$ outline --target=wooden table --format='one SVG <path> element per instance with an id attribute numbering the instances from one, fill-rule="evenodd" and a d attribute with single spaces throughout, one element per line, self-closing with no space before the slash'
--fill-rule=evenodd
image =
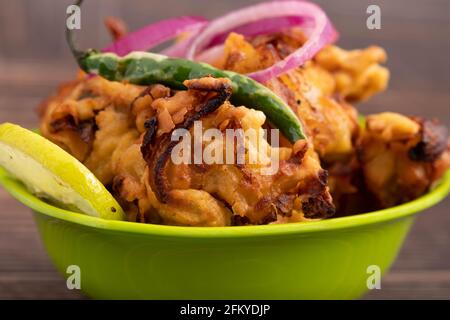
<path id="1" fill-rule="evenodd" d="M 448 31 L 450 27 L 450 0 L 394 0 L 388 1 L 336 0 L 332 1 L 319 1 L 327 10 L 341 33 L 341 45 L 347 48 L 356 48 L 378 43 L 387 49 L 390 59 L 388 65 L 392 72 L 391 86 L 387 92 L 360 106 L 360 110 L 365 113 L 378 112 L 386 110 L 436 117 L 450 126 L 450 65 L 448 61 L 450 42 Z M 18 0 L 14 1 L 0 0 L 0 99 L 0 122 L 9 121 L 29 127 L 37 126 L 35 109 L 42 99 L 51 94 L 60 81 L 71 79 L 76 68 L 65 46 L 62 34 L 66 6 L 71 2 L 47 0 L 33 1 Z M 366 299 L 419 298 L 450 299 L 450 198 L 419 216 L 395 264 L 382 281 L 382 290 L 372 291 L 367 295 Z M 54 298 L 73 299 L 83 298 L 81 294 L 66 289 L 64 280 L 57 274 L 44 251 L 29 210 L 11 198 L 4 190 L 0 189 L 0 298 L 13 299 Z M 127 1 L 88 2 L 84 11 L 82 28 L 91 31 L 83 33 L 82 41 L 89 44 L 106 43 L 108 38 L 99 21 L 102 16 L 109 14 L 123 17 L 133 29 L 155 20 L 175 15 L 190 14 L 200 14 L 212 17 L 245 3 L 252 3 L 257 1 L 164 0 L 158 6 L 151 2 Z M 379 4 L 382 10 L 382 30 L 370 31 L 365 28 L 366 9 L 369 4 Z"/>

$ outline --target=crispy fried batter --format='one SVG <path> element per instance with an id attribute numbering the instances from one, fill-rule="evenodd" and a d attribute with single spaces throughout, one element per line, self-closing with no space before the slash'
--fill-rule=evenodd
<path id="1" fill-rule="evenodd" d="M 375 115 L 368 116 L 366 122 L 366 129 L 363 134 L 359 146 L 359 154 L 363 169 L 366 186 L 377 198 L 381 207 L 388 207 L 406 202 L 414 199 L 426 192 L 435 180 L 442 175 L 443 168 L 448 168 L 450 164 L 450 154 L 447 145 L 447 130 L 435 122 L 427 121 L 417 118 L 410 118 L 394 113 L 383 113 Z"/>
<path id="2" fill-rule="evenodd" d="M 333 75 L 336 85 L 335 89 L 337 93 L 348 101 L 366 101 L 373 95 L 386 89 L 389 79 L 389 70 L 379 64 L 385 63 L 387 59 L 386 52 L 381 48 L 374 45 L 362 50 L 355 50 L 347 51 L 335 46 L 330 45 L 326 47 L 316 55 L 315 62 Z"/>
<path id="3" fill-rule="evenodd" d="M 70 92 L 49 101 L 43 115 L 41 126 L 45 135 L 74 154 L 79 151 L 79 158 L 105 185 L 110 186 L 132 221 L 178 225 L 216 226 L 235 224 L 264 224 L 278 221 L 298 221 L 329 217 L 335 212 L 327 185 L 327 176 L 310 144 L 305 141 L 300 141 L 290 148 L 272 148 L 263 135 L 258 136 L 258 145 L 265 145 L 266 156 L 276 152 L 280 158 L 279 171 L 274 175 L 263 175 L 260 170 L 268 166 L 268 162 L 248 163 L 251 153 L 258 149 L 244 136 L 245 160 L 240 164 L 191 164 L 187 163 L 175 164 L 171 160 L 172 151 L 179 142 L 171 142 L 171 136 L 174 129 L 183 128 L 193 133 L 193 121 L 202 119 L 203 132 L 212 127 L 224 136 L 223 157 L 227 154 L 226 146 L 239 137 L 226 137 L 227 129 L 253 129 L 257 132 L 261 132 L 266 119 L 262 112 L 242 107 L 232 106 L 228 100 L 232 91 L 229 80 L 208 77 L 185 82 L 188 90 L 176 92 L 158 84 L 147 88 L 118 83 L 113 83 L 97 77 L 79 81 Z M 93 136 L 88 142 L 82 126 L 83 121 L 89 121 Z M 55 124 L 58 119 L 64 119 L 63 115 L 74 117 L 67 125 Z M 76 138 L 61 140 L 61 134 L 71 133 Z M 203 147 L 214 146 L 215 140 L 205 141 Z M 79 149 L 78 140 L 88 147 Z M 238 158 L 237 149 L 233 149 L 233 157 Z M 264 158 L 262 154 L 258 154 L 258 158 Z"/>
<path id="4" fill-rule="evenodd" d="M 265 224 L 276 220 L 278 215 L 290 215 L 293 211 L 304 212 L 305 217 L 323 218 L 332 215 L 334 210 L 326 184 L 326 178 L 317 159 L 305 143 L 301 147 L 297 147 L 298 151 L 286 159 L 281 161 L 279 173 L 273 176 L 265 176 L 260 173 L 257 167 L 249 165 L 209 164 L 194 165 L 174 164 L 167 159 L 167 150 L 172 151 L 176 143 L 169 141 L 170 135 L 164 135 L 151 143 L 156 147 L 143 148 L 144 157 L 149 163 L 149 169 L 150 185 L 160 203 L 153 204 L 158 207 L 163 203 L 167 206 L 173 206 L 178 207 L 180 202 L 176 197 L 179 190 L 203 190 L 225 205 L 235 215 L 246 218 L 247 223 L 254 224 Z M 214 96 L 205 96 L 205 102 L 200 102 L 200 107 L 196 108 L 196 118 L 202 119 L 203 130 L 211 128 L 220 128 L 222 132 L 230 128 L 259 129 L 266 120 L 262 113 L 242 107 L 236 108 L 225 102 L 229 94 L 217 99 L 218 107 Z M 198 95 L 198 90 L 209 92 L 216 92 L 219 97 L 221 91 L 226 92 L 230 87 L 224 79 L 203 78 L 186 83 L 189 94 Z M 186 129 L 190 128 L 193 120 L 189 114 L 181 127 Z M 158 210 L 164 221 L 164 211 Z M 211 106 L 209 112 L 201 112 Z M 149 132 L 155 132 L 154 128 L 149 128 Z M 240 219 L 232 218 L 236 223 Z M 158 175 L 164 178 L 155 179 Z M 207 148 L 208 144 L 203 147 Z"/>
<path id="5" fill-rule="evenodd" d="M 343 211 L 356 212 L 374 209 L 373 196 L 378 199 L 378 205 L 385 207 L 411 200 L 428 191 L 431 183 L 441 176 L 448 166 L 448 155 L 445 151 L 447 144 L 447 132 L 446 128 L 434 122 L 417 119 L 409 119 L 400 115 L 382 114 L 368 118 L 368 129 L 362 135 L 359 127 L 357 110 L 347 101 L 364 101 L 386 88 L 389 78 L 389 71 L 379 64 L 386 62 L 386 52 L 381 48 L 372 46 L 362 50 L 347 51 L 331 45 L 321 50 L 312 61 L 307 62 L 303 67 L 295 69 L 267 82 L 266 85 L 286 101 L 304 123 L 308 134 L 321 160 L 323 167 L 330 171 L 330 189 L 339 213 Z M 283 59 L 303 44 L 306 38 L 299 30 L 290 30 L 281 33 L 248 39 L 233 33 L 228 36 L 224 48 L 224 56 L 215 63 L 220 67 L 243 73 L 247 73 L 266 68 Z M 391 145 L 400 145 L 393 149 Z M 312 208 L 308 204 L 304 209 Z"/>
<path id="6" fill-rule="evenodd" d="M 379 64 L 386 61 L 384 49 L 372 47 L 362 50 L 346 51 L 334 46 L 327 46 L 303 67 L 292 70 L 264 84 L 288 103 L 303 122 L 309 138 L 291 144 L 282 136 L 280 147 L 273 145 L 270 137 L 259 133 L 270 127 L 263 113 L 243 106 L 233 106 L 229 101 L 231 86 L 228 80 L 208 77 L 186 81 L 187 90 L 175 91 L 162 85 L 145 87 L 110 81 L 97 77 L 84 77 L 62 87 L 56 96 L 46 101 L 40 109 L 42 134 L 78 158 L 110 189 L 126 211 L 130 221 L 191 226 L 213 226 L 281 223 L 327 218 L 334 214 L 336 208 L 354 213 L 371 209 L 374 197 L 378 207 L 388 207 L 414 199 L 428 191 L 430 187 L 450 166 L 450 146 L 447 129 L 437 122 L 390 113 L 368 116 L 364 128 L 360 128 L 357 111 L 348 101 L 363 101 L 386 88 L 390 73 Z M 216 66 L 244 74 L 266 68 L 283 59 L 307 40 L 301 31 L 294 29 L 286 32 L 247 39 L 233 32 L 226 40 L 223 56 L 215 62 Z M 187 151 L 178 149 L 188 137 L 194 135 L 195 120 L 202 120 L 201 134 L 213 128 L 223 140 L 202 140 L 202 150 L 214 149 L 214 158 L 223 159 L 222 163 L 196 162 L 193 152 L 195 142 L 189 142 Z M 272 175 L 262 174 L 262 169 L 268 169 L 272 155 L 279 157 L 278 171 Z M 186 129 L 188 134 L 173 142 L 171 138 L 176 129 Z M 243 153 L 242 163 L 222 164 L 230 153 L 235 160 Z M 238 129 L 257 131 L 256 143 Z M 188 162 L 174 163 L 173 154 L 187 156 Z M 232 128 L 236 134 L 230 137 L 225 133 Z M 255 164 L 249 161 L 255 154 L 258 160 Z"/>
<path id="7" fill-rule="evenodd" d="M 349 105 L 343 101 L 337 101 L 332 97 L 336 92 L 336 85 L 333 75 L 316 62 L 309 62 L 302 68 L 293 70 L 275 79 L 270 80 L 266 85 L 284 99 L 298 115 L 305 124 L 308 136 L 312 138 L 314 148 L 324 162 L 331 162 L 350 158 L 353 153 L 353 140 L 356 136 L 358 127 L 356 119 L 356 111 Z M 225 43 L 224 56 L 222 60 L 222 67 L 238 72 L 247 73 L 266 68 L 281 60 L 298 48 L 305 40 L 304 34 L 295 30 L 269 36 L 260 36 L 248 41 L 242 36 L 234 33 L 230 34 Z"/>
<path id="8" fill-rule="evenodd" d="M 292 70 L 277 78 L 268 81 L 266 85 L 285 100 L 297 114 L 304 124 L 307 134 L 311 139 L 315 150 L 320 157 L 323 166 L 330 170 L 330 182 L 331 192 L 336 199 L 335 204 L 340 208 L 340 199 L 348 194 L 354 194 L 358 190 L 353 184 L 354 176 L 359 168 L 353 165 L 356 157 L 354 145 L 359 129 L 356 110 L 342 98 L 334 98 L 342 93 L 337 88 L 335 76 L 329 71 L 316 61 L 310 61 L 304 67 Z M 304 43 L 305 37 L 298 29 L 269 36 L 261 36 L 247 41 L 243 36 L 232 33 L 226 40 L 224 52 L 224 58 L 220 60 L 223 67 L 234 71 L 246 73 L 265 68 L 283 59 Z M 347 167 L 353 169 L 346 175 L 334 174 L 338 171 L 334 167 Z"/>
<path id="9" fill-rule="evenodd" d="M 96 118 L 100 112 L 110 106 L 114 106 L 114 110 L 119 110 L 127 115 L 131 103 L 141 92 L 144 88 L 136 86 L 111 82 L 98 77 L 95 77 L 87 79 L 81 80 L 62 86 L 57 95 L 48 100 L 41 108 L 41 122 L 40 129 L 42 134 L 58 144 L 77 158 L 83 162 L 92 150 L 93 137 L 98 129 Z"/>
<path id="10" fill-rule="evenodd" d="M 165 167 L 169 160 L 174 148 L 179 142 L 171 140 L 171 133 L 175 126 L 171 120 L 172 126 L 168 129 L 162 120 L 152 121 L 153 125 L 149 125 L 148 131 L 145 136 L 145 140 L 142 146 L 142 154 L 151 169 L 150 175 L 152 188 L 155 192 L 159 201 L 165 203 L 169 200 L 168 179 L 164 173 Z M 213 112 L 229 99 L 231 95 L 231 85 L 229 79 L 216 79 L 208 77 L 197 80 L 184 81 L 188 89 L 194 90 L 194 95 L 197 95 L 195 91 L 200 90 L 207 93 L 214 93 L 213 97 L 208 94 L 205 101 L 198 106 L 193 106 L 188 104 L 187 108 L 175 95 L 174 98 L 165 101 L 176 110 L 174 117 L 178 115 L 180 109 L 185 109 L 179 122 L 183 121 L 177 129 L 189 130 L 193 126 L 194 122 Z M 157 134 L 159 139 L 154 139 L 156 125 L 158 128 Z M 192 95 L 188 90 L 187 95 Z M 169 119 L 172 115 L 168 112 Z M 181 107 L 175 107 L 178 103 Z M 163 129 L 159 128 L 163 125 Z"/>

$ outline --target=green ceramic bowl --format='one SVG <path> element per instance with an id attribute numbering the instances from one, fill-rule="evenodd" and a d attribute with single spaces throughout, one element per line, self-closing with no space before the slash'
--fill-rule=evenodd
<path id="1" fill-rule="evenodd" d="M 67 268 L 72 265 L 80 266 L 81 273 L 81 289 L 88 297 L 106 299 L 333 299 L 351 299 L 361 297 L 367 290 L 368 266 L 377 264 L 384 273 L 394 260 L 414 219 L 414 214 L 430 207 L 444 198 L 450 191 L 450 170 L 435 188 L 426 195 L 416 200 L 400 206 L 376 212 L 316 222 L 278 225 L 210 228 L 149 225 L 118 221 L 109 221 L 63 210 L 43 202 L 32 195 L 19 183 L 0 171 L 0 182 L 14 197 L 33 210 L 39 231 L 49 255 L 62 275 L 67 276 Z"/>

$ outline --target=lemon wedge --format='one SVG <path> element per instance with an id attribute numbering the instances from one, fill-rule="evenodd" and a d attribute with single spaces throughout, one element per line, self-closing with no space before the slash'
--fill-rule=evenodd
<path id="1" fill-rule="evenodd" d="M 66 209 L 106 219 L 119 220 L 124 220 L 125 215 L 121 207 L 105 187 L 82 163 L 58 146 L 38 134 L 11 123 L 0 124 L 0 164 L 10 175 L 19 180 L 34 194 Z"/>

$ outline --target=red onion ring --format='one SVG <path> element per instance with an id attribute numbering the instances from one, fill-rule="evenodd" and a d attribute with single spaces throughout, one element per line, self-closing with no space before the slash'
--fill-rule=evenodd
<path id="1" fill-rule="evenodd" d="M 249 37 L 254 37 L 260 35 L 273 33 L 281 30 L 300 25 L 305 28 L 305 31 L 308 31 L 308 22 L 311 23 L 302 17 L 293 17 L 283 17 L 272 19 L 267 19 L 250 23 L 239 27 L 235 29 L 219 35 L 214 38 L 208 46 L 207 49 L 200 53 L 196 58 L 196 60 L 201 61 L 208 62 L 212 61 L 212 52 L 216 56 L 221 54 L 218 47 L 223 47 L 223 44 L 231 31 Z M 162 54 L 173 57 L 184 57 L 196 36 L 206 27 L 207 23 L 206 22 L 193 27 L 188 38 L 175 44 L 161 52 Z"/>
<path id="2" fill-rule="evenodd" d="M 238 27 L 234 29 L 218 35 L 213 38 L 207 47 L 208 48 L 219 44 L 223 44 L 230 32 L 235 32 L 243 35 L 249 37 L 253 37 L 266 34 L 274 33 L 279 31 L 283 29 L 305 24 L 305 20 L 303 17 L 293 16 L 288 17 L 279 17 L 271 19 L 265 19 L 243 25 Z"/>
<path id="3" fill-rule="evenodd" d="M 196 61 L 204 62 L 210 64 L 212 64 L 218 60 L 224 53 L 224 44 L 220 44 L 205 50 L 198 55 L 196 57 Z"/>
<path id="4" fill-rule="evenodd" d="M 209 23 L 205 21 L 206 22 L 200 22 L 197 24 L 191 26 L 186 32 L 189 32 L 189 36 L 185 39 L 176 42 L 171 46 L 161 51 L 161 55 L 162 54 L 172 57 L 179 57 L 181 58 L 185 56 L 187 51 L 191 45 L 194 39 L 205 27 Z"/>
<path id="5" fill-rule="evenodd" d="M 113 52 L 120 56 L 125 55 L 133 51 L 145 51 L 151 49 L 157 45 L 174 38 L 184 32 L 188 32 L 191 30 L 196 30 L 198 31 L 200 26 L 204 26 L 206 23 L 206 19 L 201 17 L 183 16 L 180 17 L 164 20 L 158 22 L 144 27 L 138 30 L 128 34 L 121 38 L 102 50 L 104 52 Z"/>
<path id="6" fill-rule="evenodd" d="M 253 37 L 261 35 L 270 34 L 293 27 L 301 27 L 305 34 L 309 35 L 314 26 L 311 26 L 311 21 L 298 17 L 281 17 L 283 18 L 267 19 L 244 25 L 231 31 L 249 37 Z M 217 61 L 224 52 L 224 42 L 229 35 L 229 31 L 214 38 L 208 48 L 197 55 L 195 60 L 212 64 Z M 186 46 L 190 44 L 185 44 Z"/>
<path id="7" fill-rule="evenodd" d="M 313 57 L 323 46 L 336 40 L 338 35 L 328 18 L 321 8 L 314 4 L 309 2 L 299 1 L 280 1 L 276 2 L 263 3 L 241 9 L 230 13 L 209 23 L 202 32 L 197 35 L 193 41 L 185 57 L 194 60 L 197 55 L 207 48 L 216 37 L 246 24 L 253 23 L 264 19 L 296 16 L 314 22 L 314 28 L 303 46 L 281 61 L 266 69 L 249 74 L 254 79 L 260 82 L 264 82 L 279 75 L 302 65 Z"/>

